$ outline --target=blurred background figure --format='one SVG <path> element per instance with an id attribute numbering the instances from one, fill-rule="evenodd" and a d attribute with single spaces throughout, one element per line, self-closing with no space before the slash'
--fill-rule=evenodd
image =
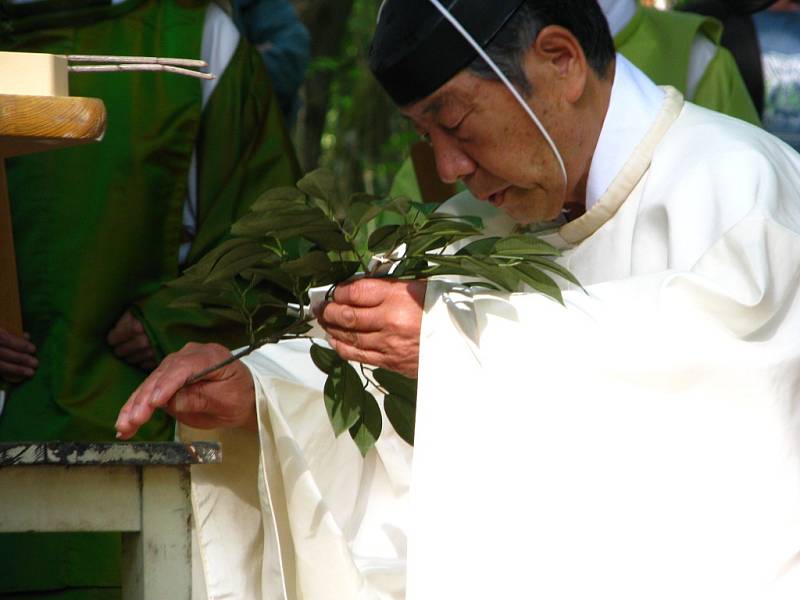
<path id="1" fill-rule="evenodd" d="M 694 14 L 657 10 L 639 5 L 636 0 L 598 0 L 610 26 L 617 50 L 659 85 L 669 85 L 681 91 L 688 100 L 710 109 L 730 115 L 755 124 L 760 124 L 756 109 L 730 52 L 721 46 L 723 31 L 719 23 L 713 19 Z"/>
<path id="2" fill-rule="evenodd" d="M 310 39 L 308 31 L 300 20 L 290 0 L 233 0 L 236 21 L 244 36 L 257 48 L 265 63 L 283 114 L 289 127 L 293 127 L 299 106 L 299 91 L 305 77 L 310 58 Z"/>
<path id="3" fill-rule="evenodd" d="M 723 29 L 721 44 L 732 53 L 760 119 L 764 111 L 764 76 L 761 61 L 761 51 L 751 15 L 766 8 L 775 2 L 775 0 L 688 0 L 677 5 L 678 10 L 712 17 L 722 23 Z"/>
<path id="4" fill-rule="evenodd" d="M 262 58 L 240 35 L 227 11 L 231 7 L 206 0 L 100 0 L 40 1 L 0 0 L 0 49 L 65 54 L 106 54 L 204 58 L 217 79 L 206 82 L 164 73 L 73 74 L 70 79 L 71 95 L 101 98 L 108 109 L 108 132 L 100 144 L 8 160 L 7 167 L 24 322 L 31 339 L 18 338 L 0 331 L 0 379 L 11 385 L 0 422 L 0 441 L 113 441 L 118 408 L 163 356 L 191 341 L 222 340 L 232 348 L 245 343 L 239 328 L 205 311 L 172 307 L 178 293 L 164 285 L 226 238 L 231 225 L 267 189 L 296 182 L 299 170 Z M 112 599 L 119 597 L 120 539 L 117 535 L 0 535 L 0 598 Z M 175 424 L 163 413 L 139 439 L 170 440 Z"/>
<path id="5" fill-rule="evenodd" d="M 765 90 L 763 122 L 766 129 L 800 151 L 800 2 L 796 0 L 779 0 L 767 11 L 757 13 L 753 16 L 759 44 L 761 48 Z"/>

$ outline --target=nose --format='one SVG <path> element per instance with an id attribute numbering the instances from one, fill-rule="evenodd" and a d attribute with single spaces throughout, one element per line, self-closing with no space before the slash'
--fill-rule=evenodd
<path id="1" fill-rule="evenodd" d="M 434 151 L 438 173 L 441 180 L 446 183 L 455 183 L 476 171 L 477 165 L 468 154 L 463 151 L 458 142 L 445 132 L 431 132 L 430 141 Z"/>

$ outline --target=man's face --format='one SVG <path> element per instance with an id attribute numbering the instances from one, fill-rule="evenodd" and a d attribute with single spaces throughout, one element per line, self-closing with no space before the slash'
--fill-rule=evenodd
<path id="1" fill-rule="evenodd" d="M 522 224 L 551 220 L 559 215 L 565 201 L 567 191 L 557 159 L 536 126 L 502 83 L 482 79 L 464 70 L 427 99 L 401 109 L 421 134 L 427 137 L 433 148 L 440 177 L 447 182 L 462 180 L 477 198 L 490 202 Z M 544 96 L 539 103 L 535 94 L 530 103 L 549 132 L 558 142 L 557 129 L 549 124 L 558 120 L 558 109 Z"/>

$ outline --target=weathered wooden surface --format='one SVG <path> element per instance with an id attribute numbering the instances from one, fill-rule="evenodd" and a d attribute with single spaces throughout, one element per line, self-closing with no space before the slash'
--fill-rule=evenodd
<path id="1" fill-rule="evenodd" d="M 0 532 L 22 532 L 29 531 L 52 532 L 116 532 L 137 531 L 141 529 L 141 500 L 140 469 L 134 466 L 126 467 L 106 467 L 70 468 L 47 465 L 0 468 Z"/>
<path id="2" fill-rule="evenodd" d="M 141 518 L 141 531 L 123 534 L 123 600 L 147 600 L 151 599 L 192 600 L 191 511 L 189 500 L 189 468 L 149 467 L 142 471 Z"/>
<path id="3" fill-rule="evenodd" d="M 75 466 L 178 466 L 222 463 L 222 451 L 218 443 L 208 442 L 183 443 L 169 442 L 142 443 L 138 442 L 126 443 L 94 443 L 49 442 L 45 443 L 0 443 L 0 468 L 40 465 Z"/>
<path id="4" fill-rule="evenodd" d="M 180 443 L 51 443 L 0 444 L 0 533 L 17 532 L 123 532 L 123 600 L 192 600 L 190 465 L 222 462 L 220 444 L 210 442 Z"/>
<path id="5" fill-rule="evenodd" d="M 5 174 L 4 159 L 0 155 L 0 328 L 20 336 L 23 332 L 18 283 L 18 279 L 14 248 L 12 221 Z"/>
<path id="6" fill-rule="evenodd" d="M 8 157 L 84 144 L 101 140 L 106 128 L 106 111 L 103 103 L 100 99 L 86 98 L 0 95 L 0 156 Z"/>

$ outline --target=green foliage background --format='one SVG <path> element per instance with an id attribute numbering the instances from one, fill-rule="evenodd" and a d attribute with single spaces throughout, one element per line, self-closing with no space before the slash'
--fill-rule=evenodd
<path id="1" fill-rule="evenodd" d="M 295 144 L 304 170 L 309 171 L 321 166 L 329 169 L 337 175 L 344 190 L 360 190 L 380 196 L 388 194 L 393 178 L 418 136 L 397 111 L 389 98 L 373 78 L 368 67 L 367 56 L 380 2 L 376 0 L 310 0 L 294 2 L 312 37 L 312 61 L 303 91 L 304 107 L 301 111 L 294 135 Z M 344 31 L 339 40 L 326 39 L 338 25 Z M 326 93 L 328 97 L 324 106 L 319 102 Z M 318 89 L 326 82 L 330 82 L 326 90 Z"/>

